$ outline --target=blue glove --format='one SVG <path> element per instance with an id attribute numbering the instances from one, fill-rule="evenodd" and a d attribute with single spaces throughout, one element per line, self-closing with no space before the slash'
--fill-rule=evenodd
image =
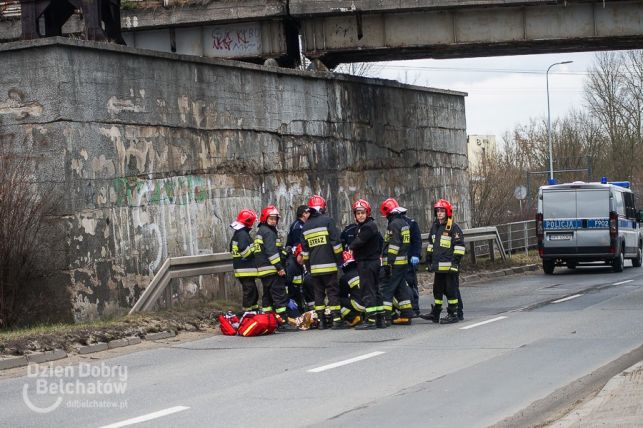
<path id="1" fill-rule="evenodd" d="M 412 256 L 411 259 L 411 264 L 414 266 L 418 265 L 420 261 L 418 257 L 414 256 Z"/>
<path id="2" fill-rule="evenodd" d="M 298 305 L 297 304 L 293 299 L 289 299 L 288 303 L 287 304 L 287 308 L 293 311 L 297 310 L 298 309 Z"/>

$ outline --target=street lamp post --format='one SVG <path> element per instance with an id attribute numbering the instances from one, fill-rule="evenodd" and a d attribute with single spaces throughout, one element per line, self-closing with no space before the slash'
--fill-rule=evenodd
<path id="1" fill-rule="evenodd" d="M 574 61 L 564 61 L 551 64 L 547 69 L 546 74 L 546 80 L 547 102 L 548 117 L 547 128 L 547 137 L 549 153 L 549 169 L 550 171 L 549 184 L 554 184 L 553 159 L 553 154 L 551 136 L 551 123 L 550 106 L 549 87 L 548 74 L 551 68 L 557 65 L 568 64 Z"/>

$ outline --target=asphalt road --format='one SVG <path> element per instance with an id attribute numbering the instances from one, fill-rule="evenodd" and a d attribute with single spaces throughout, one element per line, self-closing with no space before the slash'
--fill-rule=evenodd
<path id="1" fill-rule="evenodd" d="M 316 331 L 285 333 L 255 338 L 214 336 L 207 339 L 130 354 L 81 366 L 68 366 L 66 373 L 31 371 L 28 376 L 0 381 L 0 425 L 13 427 L 56 426 L 155 426 L 344 426 L 451 426 L 484 427 L 503 421 L 579 379 L 590 374 L 643 345 L 643 269 L 628 267 L 618 275 L 603 267 L 589 267 L 572 270 L 559 269 L 553 277 L 534 273 L 461 288 L 465 304 L 465 321 L 454 325 L 437 325 L 421 320 L 410 326 L 371 331 Z M 424 307 L 429 307 L 429 296 L 423 298 Z"/>

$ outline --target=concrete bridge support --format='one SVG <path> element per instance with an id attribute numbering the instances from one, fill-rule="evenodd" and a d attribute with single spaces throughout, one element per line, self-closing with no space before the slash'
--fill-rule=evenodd
<path id="1" fill-rule="evenodd" d="M 365 197 L 375 204 L 395 195 L 426 230 L 432 218 L 430 204 L 440 196 L 453 200 L 459 220 L 466 226 L 469 216 L 464 93 L 407 86 L 395 82 L 285 70 L 218 60 L 139 51 L 121 46 L 54 38 L 0 45 L 0 143 L 33 162 L 34 180 L 52 188 L 61 202 L 55 219 L 64 235 L 41 256 L 55 263 L 57 275 L 49 279 L 72 289 L 75 319 L 84 320 L 123 312 L 131 307 L 166 257 L 226 251 L 231 232 L 228 225 L 241 207 L 257 209 L 274 202 L 284 213 L 281 229 L 293 219 L 293 210 L 313 193 L 326 195 L 332 214 L 341 226 L 351 221 L 350 205 L 355 198 Z M 204 277 L 182 282 L 176 289 L 180 297 L 224 297 L 216 279 Z"/>

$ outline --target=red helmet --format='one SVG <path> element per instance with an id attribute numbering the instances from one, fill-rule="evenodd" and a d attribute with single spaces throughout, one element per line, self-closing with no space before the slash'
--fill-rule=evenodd
<path id="1" fill-rule="evenodd" d="M 399 207 L 399 205 L 397 201 L 393 198 L 389 198 L 382 202 L 382 203 L 380 207 L 380 212 L 383 217 L 388 217 L 394 209 Z"/>
<path id="2" fill-rule="evenodd" d="M 243 224 L 245 227 L 250 228 L 253 226 L 256 220 L 257 216 L 255 212 L 253 210 L 249 209 L 242 209 L 238 214 L 236 220 L 239 223 Z"/>
<path id="3" fill-rule="evenodd" d="M 326 202 L 324 198 L 318 195 L 314 195 L 309 199 L 308 203 L 308 207 L 312 209 L 314 209 L 320 212 L 326 209 Z"/>
<path id="4" fill-rule="evenodd" d="M 294 257 L 296 258 L 302 251 L 303 250 L 302 245 L 300 242 L 294 249 L 293 252 Z"/>
<path id="5" fill-rule="evenodd" d="M 343 251 L 342 255 L 343 261 L 343 265 L 344 267 L 348 265 L 350 263 L 355 262 L 355 261 L 351 252 L 347 251 Z"/>
<path id="6" fill-rule="evenodd" d="M 352 204 L 352 211 L 354 212 L 358 209 L 363 209 L 366 211 L 366 215 L 369 216 L 371 215 L 371 207 L 369 203 L 365 200 L 364 199 L 360 199 L 358 200 Z"/>
<path id="7" fill-rule="evenodd" d="M 269 216 L 277 216 L 278 220 L 280 218 L 280 214 L 278 209 L 273 205 L 269 205 L 262 209 L 260 218 L 260 222 L 265 223 L 267 220 Z"/>
<path id="8" fill-rule="evenodd" d="M 447 200 L 443 199 L 439 199 L 434 205 L 434 213 L 435 215 L 436 211 L 437 208 L 441 208 L 445 209 L 447 217 L 452 217 L 453 209 L 451 204 Z"/>

